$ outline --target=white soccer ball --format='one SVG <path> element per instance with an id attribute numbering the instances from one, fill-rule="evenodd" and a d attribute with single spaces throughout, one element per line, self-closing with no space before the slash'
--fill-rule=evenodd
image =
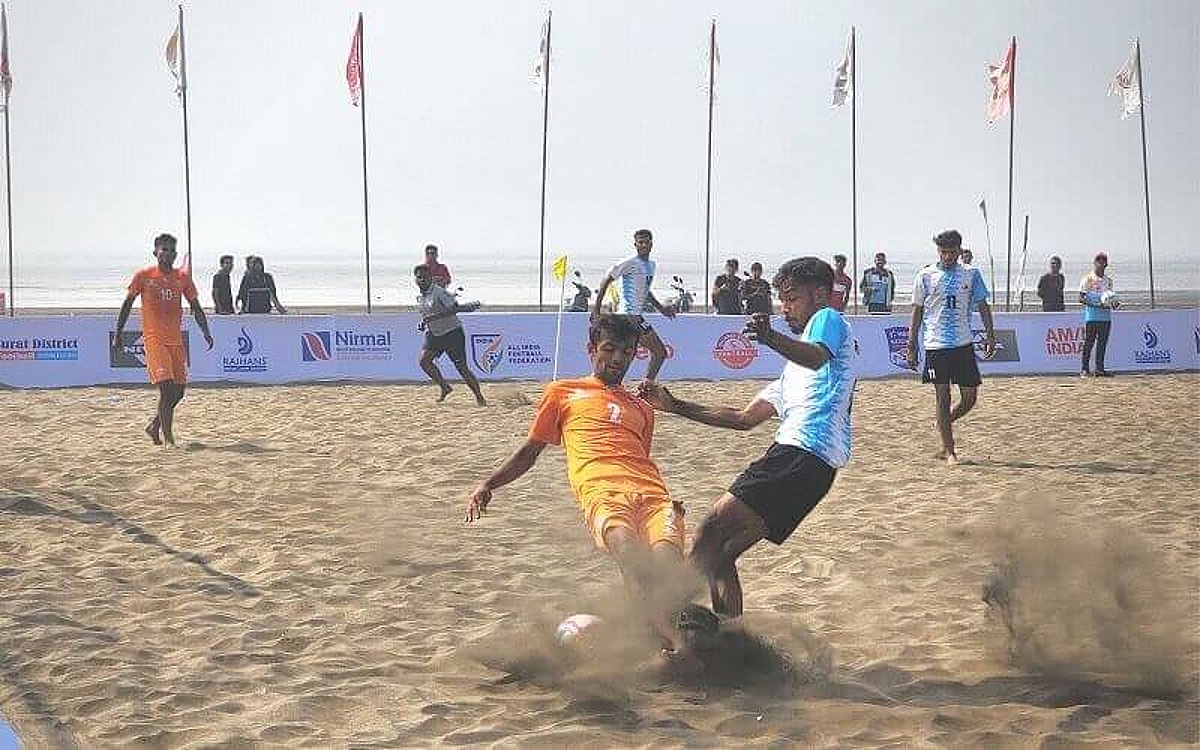
<path id="1" fill-rule="evenodd" d="M 1102 292 L 1099 299 L 1101 305 L 1107 306 L 1111 308 L 1116 308 L 1119 304 L 1119 299 L 1117 293 L 1111 290 L 1107 290 Z"/>
<path id="2" fill-rule="evenodd" d="M 602 623 L 602 619 L 594 615 L 581 613 L 572 615 L 563 620 L 556 628 L 556 638 L 560 644 L 565 645 L 577 639 L 583 635 L 590 629 Z"/>

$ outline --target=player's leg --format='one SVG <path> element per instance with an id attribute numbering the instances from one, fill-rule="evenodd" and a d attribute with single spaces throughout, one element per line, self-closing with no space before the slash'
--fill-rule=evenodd
<path id="1" fill-rule="evenodd" d="M 486 407 L 486 402 L 481 391 L 481 385 L 471 370 L 466 358 L 465 343 L 465 333 L 461 327 L 446 335 L 452 338 L 447 352 L 452 362 L 463 380 L 474 395 L 478 404 Z"/>
<path id="2" fill-rule="evenodd" d="M 714 612 L 731 617 L 741 616 L 743 609 L 743 593 L 736 566 L 736 558 L 770 533 L 761 515 L 727 491 L 714 505 L 711 512 L 701 523 L 688 558 L 707 579 Z"/>
<path id="3" fill-rule="evenodd" d="M 1110 321 L 1098 321 L 1096 324 L 1097 329 L 1096 348 L 1096 366 L 1095 371 L 1097 375 L 1107 375 L 1105 363 L 1106 351 L 1112 325 Z"/>
<path id="4" fill-rule="evenodd" d="M 170 380 L 165 383 L 168 387 L 165 392 L 166 398 L 165 402 L 160 398 L 160 413 L 159 418 L 164 439 L 167 444 L 174 445 L 173 424 L 174 410 L 183 399 L 188 375 L 187 371 L 186 352 L 182 346 L 169 346 L 165 348 L 170 360 L 171 376 Z"/>
<path id="5" fill-rule="evenodd" d="M 938 456 L 952 462 L 956 457 L 952 426 L 951 409 L 952 396 L 950 382 L 934 384 L 936 397 L 937 423 L 942 448 Z"/>
<path id="6" fill-rule="evenodd" d="M 1095 321 L 1089 321 L 1085 323 L 1085 338 L 1083 346 L 1082 354 L 1081 375 L 1086 375 L 1091 373 L 1090 365 L 1091 354 L 1097 339 L 1099 329 Z"/>
<path id="7" fill-rule="evenodd" d="M 951 422 L 957 421 L 971 411 L 977 403 L 978 397 L 978 387 L 966 386 L 960 386 L 960 400 L 952 409 L 950 415 Z"/>
<path id="8" fill-rule="evenodd" d="M 647 370 L 646 379 L 652 381 L 656 380 L 659 372 L 666 358 L 666 347 L 654 329 L 647 324 L 645 324 L 639 339 L 639 343 L 644 345 L 650 353 L 650 360 Z"/>
<path id="9" fill-rule="evenodd" d="M 431 337 L 427 337 L 426 344 L 420 353 L 419 362 L 420 367 L 440 389 L 439 402 L 444 401 L 452 389 L 446 382 L 434 360 L 444 352 L 430 341 Z"/>

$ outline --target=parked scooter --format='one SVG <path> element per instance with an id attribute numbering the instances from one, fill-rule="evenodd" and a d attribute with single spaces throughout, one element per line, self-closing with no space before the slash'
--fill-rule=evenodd
<path id="1" fill-rule="evenodd" d="M 592 295 L 592 290 L 581 282 L 582 278 L 580 273 L 577 269 L 573 274 L 576 280 L 570 282 L 575 289 L 575 294 L 569 301 L 564 298 L 563 303 L 563 310 L 566 312 L 588 312 L 590 309 L 590 303 Z"/>
<path id="2" fill-rule="evenodd" d="M 672 282 L 669 287 L 675 292 L 675 296 L 668 300 L 667 304 L 671 305 L 679 313 L 691 313 L 694 301 L 694 295 L 686 289 L 683 279 L 677 275 L 672 277 Z"/>

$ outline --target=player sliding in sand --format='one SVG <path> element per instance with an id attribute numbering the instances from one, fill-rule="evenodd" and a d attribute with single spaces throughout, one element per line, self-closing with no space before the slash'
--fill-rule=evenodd
<path id="1" fill-rule="evenodd" d="M 917 338 L 922 329 L 925 354 L 922 382 L 934 384 L 937 404 L 937 424 L 942 447 L 935 457 L 953 465 L 958 463 L 952 425 L 972 410 L 976 403 L 981 377 L 975 357 L 970 317 L 972 309 L 977 307 L 985 329 L 984 358 L 994 355 L 996 344 L 992 315 L 988 302 L 989 293 L 978 269 L 959 263 L 962 238 L 958 230 L 946 230 L 933 238 L 940 262 L 925 266 L 916 276 L 912 300 L 913 307 L 906 354 L 908 366 L 915 369 L 917 362 Z M 951 409 L 951 384 L 959 385 L 961 400 Z"/>
<path id="2" fill-rule="evenodd" d="M 486 512 L 495 490 L 526 474 L 548 444 L 562 444 L 566 453 L 568 477 L 596 546 L 614 557 L 631 596 L 645 607 L 652 625 L 673 654 L 681 652 L 685 645 L 684 635 L 667 623 L 678 607 L 666 602 L 667 596 L 655 583 L 663 565 L 683 566 L 684 520 L 681 503 L 673 502 L 650 452 L 654 423 L 653 409 L 622 386 L 622 381 L 635 356 L 639 338 L 638 321 L 630 316 L 599 314 L 590 322 L 588 351 L 594 373 L 589 377 L 551 382 L 546 388 L 524 444 L 504 464 L 476 486 L 467 501 L 466 522 L 475 522 Z"/>
<path id="3" fill-rule="evenodd" d="M 775 415 L 782 419 L 773 442 L 764 455 L 738 476 L 701 523 L 688 558 L 708 579 L 714 611 L 729 617 L 741 616 L 744 598 L 736 566 L 737 558 L 764 538 L 780 546 L 830 489 L 838 469 L 848 461 L 851 447 L 851 409 L 858 352 L 851 328 L 839 312 L 828 306 L 834 280 L 833 268 L 819 258 L 803 257 L 785 262 L 773 280 L 787 326 L 800 337 L 796 340 L 771 329 L 769 314 L 753 314 L 745 332 L 788 360 L 779 378 L 767 386 L 741 411 L 726 407 L 701 405 L 676 398 L 666 387 L 649 381 L 641 385 L 640 394 L 656 408 L 713 426 L 747 431 Z"/>
<path id="4" fill-rule="evenodd" d="M 183 398 L 187 379 L 187 353 L 184 347 L 181 332 L 182 313 L 181 298 L 186 298 L 202 332 L 208 349 L 212 350 L 213 342 L 207 320 L 190 275 L 173 267 L 176 256 L 176 238 L 169 234 L 161 234 L 154 240 L 154 253 L 158 265 L 138 271 L 129 285 L 127 296 L 120 310 L 112 343 L 113 352 L 119 357 L 123 352 L 122 334 L 135 300 L 141 295 L 142 332 L 145 362 L 151 383 L 159 386 L 159 397 L 156 414 L 145 430 L 155 445 L 174 445 L 173 424 L 174 409 Z"/>

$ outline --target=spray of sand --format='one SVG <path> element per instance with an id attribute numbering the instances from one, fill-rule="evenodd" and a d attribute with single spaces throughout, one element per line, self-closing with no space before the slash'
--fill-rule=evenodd
<path id="1" fill-rule="evenodd" d="M 999 516 L 974 531 L 991 556 L 993 570 L 982 591 L 991 615 L 1002 625 L 1003 646 L 1012 662 L 1026 670 L 1057 677 L 1099 679 L 1160 694 L 1176 694 L 1186 687 L 1188 658 L 1195 656 L 1194 625 L 1190 622 L 1178 572 L 1150 542 L 1133 528 L 1096 518 L 1086 523 L 1067 517 L 1068 508 L 1034 495 L 1018 498 Z"/>

